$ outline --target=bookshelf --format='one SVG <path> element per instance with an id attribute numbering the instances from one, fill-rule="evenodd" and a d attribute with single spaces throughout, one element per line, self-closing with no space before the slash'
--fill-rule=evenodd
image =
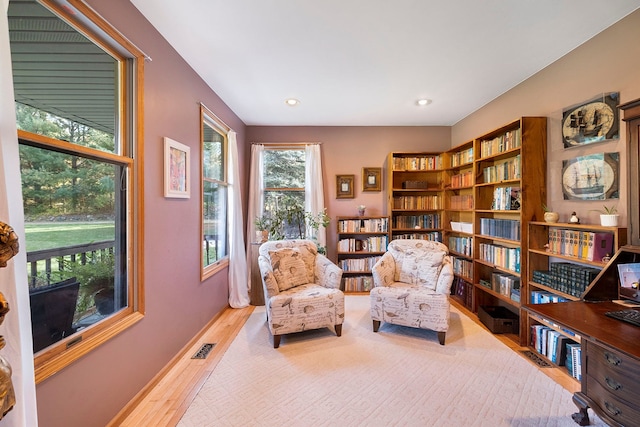
<path id="1" fill-rule="evenodd" d="M 443 182 L 442 153 L 417 153 L 393 152 L 389 154 L 387 164 L 389 189 L 388 196 L 388 211 L 390 215 L 390 239 L 406 238 L 442 241 Z"/>
<path id="2" fill-rule="evenodd" d="M 529 223 L 528 246 L 527 294 L 525 303 L 536 306 L 542 304 L 581 301 L 587 294 L 597 295 L 597 299 L 604 298 L 617 299 L 618 289 L 617 281 L 610 281 L 606 285 L 602 280 L 596 286 L 596 280 L 611 257 L 627 242 L 627 229 L 622 227 L 607 227 L 591 224 L 550 223 L 534 221 Z M 579 365 L 582 339 L 575 331 L 558 325 L 536 312 L 527 309 L 528 343 L 533 349 L 557 366 L 564 366 L 567 374 L 579 381 L 582 373 Z M 558 348 L 557 354 L 568 354 L 553 359 L 553 348 Z M 574 353 L 573 357 L 567 348 L 562 346 L 568 343 Z"/>
<path id="3" fill-rule="evenodd" d="M 453 260 L 454 280 L 452 287 L 452 296 L 468 308 L 473 307 L 473 235 L 474 213 L 474 194 L 475 174 L 474 141 L 472 140 L 451 149 L 443 155 L 444 168 L 443 172 L 444 206 L 442 226 L 443 226 L 443 241 L 448 247 Z"/>
<path id="4" fill-rule="evenodd" d="M 475 158 L 474 163 L 473 257 L 474 265 L 474 293 L 472 310 L 476 312 L 480 306 L 503 306 L 519 316 L 520 322 L 519 333 L 508 337 L 522 345 L 526 345 L 528 332 L 525 320 L 526 315 L 521 305 L 521 297 L 527 295 L 526 280 L 521 279 L 527 270 L 526 248 L 529 222 L 543 218 L 543 205 L 546 201 L 546 169 L 547 119 L 543 117 L 523 117 L 477 138 L 474 143 Z"/>
<path id="5" fill-rule="evenodd" d="M 343 271 L 343 277 L 341 287 L 344 292 L 367 292 L 373 287 L 371 268 L 380 257 L 385 253 L 389 239 L 389 216 L 358 216 L 348 217 L 342 216 L 337 218 L 337 233 L 338 237 L 337 264 Z"/>

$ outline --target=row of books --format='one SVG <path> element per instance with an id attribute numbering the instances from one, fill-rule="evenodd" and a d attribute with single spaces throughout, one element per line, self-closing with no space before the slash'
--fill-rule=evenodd
<path id="1" fill-rule="evenodd" d="M 600 272 L 600 269 L 567 262 L 551 262 L 549 265 L 549 270 L 534 270 L 532 274 L 532 280 L 537 283 L 573 296 L 580 296 Z"/>
<path id="2" fill-rule="evenodd" d="M 519 220 L 496 219 L 492 218 L 480 218 L 480 234 L 490 236 L 519 241 L 521 237 L 521 229 Z"/>
<path id="3" fill-rule="evenodd" d="M 451 167 L 455 167 L 471 163 L 474 159 L 473 151 L 473 147 L 472 147 L 465 150 L 454 153 L 451 154 Z"/>
<path id="4" fill-rule="evenodd" d="M 393 233 L 392 239 L 415 239 L 442 242 L 442 236 L 441 232 L 435 231 L 431 232 L 409 233 Z"/>
<path id="5" fill-rule="evenodd" d="M 373 280 L 372 276 L 347 276 L 342 279 L 343 284 L 342 285 L 344 292 L 367 292 L 371 290 L 373 286 Z"/>
<path id="6" fill-rule="evenodd" d="M 338 232 L 388 232 L 389 220 L 386 216 L 385 218 L 358 219 L 342 220 L 338 220 Z"/>
<path id="7" fill-rule="evenodd" d="M 469 278 L 473 277 L 473 263 L 466 259 L 453 256 L 452 260 L 453 272 L 458 275 Z"/>
<path id="8" fill-rule="evenodd" d="M 464 172 L 460 174 L 454 175 L 451 178 L 451 187 L 456 188 L 469 187 L 474 185 L 474 175 L 472 171 Z"/>
<path id="9" fill-rule="evenodd" d="M 442 209 L 442 199 L 440 195 L 426 195 L 422 196 L 402 196 L 394 197 L 393 202 L 393 209 L 436 210 Z"/>
<path id="10" fill-rule="evenodd" d="M 613 246 L 613 233 L 605 232 L 595 232 L 556 228 L 549 228 L 549 242 L 548 247 L 550 252 L 567 256 L 570 256 L 591 261 L 601 261 L 603 257 L 612 256 Z"/>
<path id="11" fill-rule="evenodd" d="M 520 187 L 496 187 L 494 190 L 492 203 L 491 210 L 519 210 L 521 203 Z"/>
<path id="12" fill-rule="evenodd" d="M 341 269 L 346 272 L 370 272 L 372 268 L 375 264 L 382 256 L 373 256 L 375 257 L 356 258 L 352 258 L 339 260 L 338 264 Z"/>
<path id="13" fill-rule="evenodd" d="M 472 210 L 474 207 L 474 200 L 473 195 L 454 195 L 449 198 L 450 204 L 450 209 L 455 210 Z"/>
<path id="14" fill-rule="evenodd" d="M 441 214 L 424 214 L 422 215 L 394 216 L 393 220 L 393 228 L 415 228 L 428 229 L 441 228 Z"/>
<path id="15" fill-rule="evenodd" d="M 531 345 L 538 353 L 543 355 L 551 362 L 559 366 L 569 365 L 576 368 L 580 366 L 580 361 L 574 360 L 580 356 L 579 350 L 581 345 L 563 334 L 548 326 L 540 324 L 531 325 Z M 579 372 L 574 372 L 570 371 L 571 375 L 579 379 Z"/>
<path id="16" fill-rule="evenodd" d="M 451 289 L 451 295 L 457 296 L 463 303 L 467 308 L 471 308 L 473 305 L 473 285 L 460 277 L 456 276 L 453 281 Z"/>
<path id="17" fill-rule="evenodd" d="M 513 299 L 513 291 L 516 289 L 519 301 L 520 279 L 519 277 L 507 274 L 494 272 L 491 276 L 489 284 L 490 288 L 495 292 Z"/>
<path id="18" fill-rule="evenodd" d="M 472 256 L 473 242 L 473 237 L 466 237 L 450 236 L 448 240 L 448 245 L 450 250 L 459 254 L 466 255 L 470 257 Z"/>
<path id="19" fill-rule="evenodd" d="M 514 179 L 520 179 L 521 175 L 521 158 L 519 154 L 512 158 L 496 164 L 483 168 L 483 183 L 492 183 Z"/>
<path id="20" fill-rule="evenodd" d="M 338 252 L 382 252 L 386 251 L 388 240 L 388 236 L 370 236 L 370 237 L 358 239 L 354 238 L 340 239 L 338 242 Z"/>
<path id="21" fill-rule="evenodd" d="M 548 291 L 536 291 L 530 291 L 530 300 L 532 304 L 543 304 L 548 303 L 563 302 L 567 301 L 567 299 Z"/>
<path id="22" fill-rule="evenodd" d="M 487 157 L 507 151 L 521 146 L 521 133 L 519 128 L 518 130 L 509 131 L 493 139 L 481 141 L 480 145 L 481 153 L 481 158 Z"/>
<path id="23" fill-rule="evenodd" d="M 520 267 L 521 253 L 520 248 L 514 248 L 491 244 L 483 243 L 479 243 L 479 259 L 486 262 L 502 268 L 510 270 L 517 273 L 520 273 Z"/>
<path id="24" fill-rule="evenodd" d="M 437 170 L 442 169 L 442 159 L 440 155 L 434 156 L 426 156 L 404 157 L 393 157 L 393 171 L 414 171 Z"/>

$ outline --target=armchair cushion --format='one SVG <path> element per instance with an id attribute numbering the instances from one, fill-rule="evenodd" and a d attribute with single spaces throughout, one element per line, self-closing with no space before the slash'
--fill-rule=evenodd
<path id="1" fill-rule="evenodd" d="M 309 282 L 306 266 L 302 258 L 302 254 L 298 248 L 283 248 L 273 251 L 269 251 L 273 272 L 280 292 Z"/>
<path id="2" fill-rule="evenodd" d="M 432 243 L 438 242 L 418 242 L 415 245 L 405 244 L 410 242 L 400 242 L 402 244 L 390 245 L 388 251 L 395 260 L 395 264 L 394 281 L 425 287 L 432 290 L 435 290 L 442 266 L 444 260 L 447 255 L 446 247 L 440 248 Z M 426 247 L 433 250 L 425 250 Z"/>

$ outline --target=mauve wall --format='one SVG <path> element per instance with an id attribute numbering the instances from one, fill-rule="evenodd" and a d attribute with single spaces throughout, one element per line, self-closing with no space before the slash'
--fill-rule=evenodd
<path id="1" fill-rule="evenodd" d="M 568 221 L 571 211 L 576 211 L 583 223 L 599 223 L 598 213 L 590 210 L 602 208 L 603 204 L 616 204 L 621 215 L 622 224 L 626 224 L 628 199 L 627 170 L 627 140 L 625 123 L 620 120 L 620 139 L 609 142 L 596 143 L 576 148 L 564 149 L 561 134 L 562 110 L 576 104 L 580 104 L 606 92 L 619 92 L 623 103 L 640 97 L 640 10 L 628 16 L 514 88 L 452 127 L 452 144 L 459 144 L 522 116 L 548 116 L 548 128 L 547 198 L 549 206 L 560 213 L 560 221 Z M 563 200 L 561 181 L 562 161 L 586 154 L 620 152 L 620 199 L 605 201 L 573 201 Z"/>
<path id="2" fill-rule="evenodd" d="M 412 152 L 429 151 L 438 152 L 449 150 L 450 144 L 450 127 L 277 127 L 247 126 L 246 142 L 321 142 L 324 173 L 324 195 L 328 213 L 332 218 L 327 234 L 328 255 L 331 259 L 336 260 L 336 216 L 357 215 L 357 206 L 362 204 L 367 206 L 366 215 L 388 215 L 386 185 L 387 177 L 386 158 L 391 151 L 405 151 Z M 383 167 L 383 192 L 362 192 L 362 182 L 361 175 L 363 167 Z M 336 178 L 338 174 L 355 174 L 354 199 L 336 199 Z"/>
<path id="3" fill-rule="evenodd" d="M 144 234 L 144 256 L 146 313 L 143 320 L 65 369 L 37 386 L 38 411 L 40 427 L 103 426 L 135 396 L 200 329 L 227 305 L 227 269 L 204 282 L 200 282 L 199 245 L 200 240 L 199 151 L 199 101 L 203 103 L 238 133 L 241 165 L 245 162 L 243 150 L 245 126 L 201 80 L 127 0 L 88 0 L 89 4 L 153 60 L 145 63 L 144 92 L 144 199 L 145 203 Z M 187 200 L 163 198 L 163 139 L 164 135 L 191 147 L 191 198 Z M 246 183 L 244 169 L 241 174 Z"/>

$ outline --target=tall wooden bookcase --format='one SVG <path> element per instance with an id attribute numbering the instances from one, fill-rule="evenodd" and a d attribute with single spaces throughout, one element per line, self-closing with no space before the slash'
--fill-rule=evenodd
<path id="1" fill-rule="evenodd" d="M 519 316 L 520 320 L 519 334 L 513 338 L 522 345 L 526 344 L 527 337 L 526 314 L 520 301 L 528 295 L 526 275 L 527 267 L 528 222 L 543 219 L 543 206 L 546 202 L 546 169 L 547 117 L 523 117 L 481 136 L 475 140 L 474 151 L 475 161 L 474 204 L 474 240 L 473 245 L 474 273 L 474 294 L 472 310 L 477 311 L 483 306 L 503 306 Z"/>
<path id="2" fill-rule="evenodd" d="M 388 210 L 391 221 L 391 240 L 402 238 L 412 238 L 442 241 L 443 184 L 442 157 L 442 153 L 417 153 L 393 152 L 389 154 L 387 164 L 389 189 L 388 194 Z"/>
<path id="3" fill-rule="evenodd" d="M 443 223 L 443 241 L 448 247 L 453 260 L 454 276 L 454 282 L 452 286 L 452 295 L 469 308 L 473 306 L 473 285 L 474 281 L 473 250 L 474 202 L 474 188 L 476 172 L 475 173 L 474 141 L 470 141 L 453 148 L 442 155 L 444 167 L 443 176 L 444 200 Z"/>

